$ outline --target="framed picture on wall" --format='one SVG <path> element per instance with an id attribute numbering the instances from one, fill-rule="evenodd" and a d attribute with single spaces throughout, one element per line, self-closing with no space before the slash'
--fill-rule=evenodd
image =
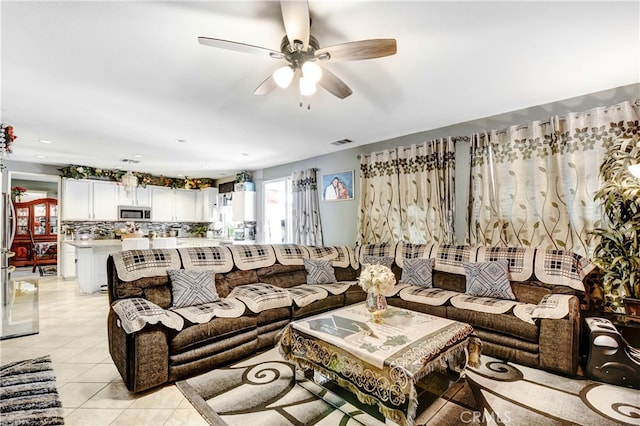
<path id="1" fill-rule="evenodd" d="M 348 171 L 322 175 L 322 200 L 327 201 L 331 201 L 354 200 L 354 171 Z"/>

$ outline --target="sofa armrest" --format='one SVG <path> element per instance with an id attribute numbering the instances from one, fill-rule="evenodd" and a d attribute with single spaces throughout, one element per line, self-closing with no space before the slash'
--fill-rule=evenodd
<path id="1" fill-rule="evenodd" d="M 579 299 L 574 296 L 569 299 L 569 312 L 568 316 L 562 319 L 550 319 L 542 318 L 540 321 L 540 328 L 539 345 L 540 367 L 546 369 L 560 372 L 574 377 L 578 368 L 579 359 L 580 315 Z"/>
<path id="2" fill-rule="evenodd" d="M 167 329 L 161 325 L 148 325 L 143 329 L 131 334 L 125 333 L 117 314 L 110 309 L 108 319 L 108 332 L 109 350 L 114 363 L 120 373 L 127 388 L 133 392 L 140 392 L 168 382 L 169 370 L 168 372 L 169 351 L 167 335 Z"/>

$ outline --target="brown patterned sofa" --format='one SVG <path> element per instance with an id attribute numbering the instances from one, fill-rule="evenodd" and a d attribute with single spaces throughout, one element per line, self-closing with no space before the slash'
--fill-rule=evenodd
<path id="1" fill-rule="evenodd" d="M 426 258 L 433 259 L 432 289 L 415 286 L 408 286 L 399 290 L 395 296 L 388 299 L 389 304 L 464 322 L 471 324 L 482 341 L 482 353 L 498 358 L 571 376 L 576 374 L 579 363 L 579 345 L 581 321 L 580 300 L 584 297 L 585 283 L 594 266 L 590 261 L 571 252 L 548 249 L 537 249 L 505 247 L 478 247 L 425 244 L 397 243 L 361 246 L 356 254 L 362 263 L 366 256 L 394 257 L 392 268 L 400 282 L 403 264 L 407 259 Z M 465 262 L 490 262 L 504 259 L 508 262 L 508 280 L 515 300 L 475 297 L 465 294 L 468 286 L 464 266 Z"/>
<path id="2" fill-rule="evenodd" d="M 365 300 L 365 294 L 355 281 L 365 256 L 389 257 L 398 280 L 402 278 L 402 267 L 406 259 L 435 258 L 433 270 L 433 289 L 403 284 L 397 285 L 393 295 L 388 297 L 389 304 L 470 323 L 483 342 L 483 353 L 522 364 L 573 375 L 577 370 L 580 315 L 577 294 L 567 283 L 579 288 L 575 280 L 588 271 L 579 258 L 562 253 L 555 253 L 553 264 L 561 269 L 557 276 L 538 265 L 547 254 L 545 250 L 496 249 L 410 244 L 400 243 L 349 247 L 309 247 L 297 245 L 265 245 L 123 251 L 110 256 L 107 262 L 109 300 L 111 307 L 108 318 L 109 351 L 128 389 L 137 392 L 214 369 L 273 346 L 276 335 L 290 321 Z M 517 298 L 506 307 L 499 301 L 465 300 L 465 277 L 462 263 L 505 258 L 510 260 L 511 287 Z M 173 307 L 175 296 L 168 270 L 215 272 L 215 287 L 221 299 L 213 304 Z M 307 285 L 307 274 L 303 263 L 306 258 L 331 261 L 337 284 Z M 565 299 L 549 300 L 564 309 L 559 319 L 534 318 L 530 315 L 546 296 L 559 294 Z"/>

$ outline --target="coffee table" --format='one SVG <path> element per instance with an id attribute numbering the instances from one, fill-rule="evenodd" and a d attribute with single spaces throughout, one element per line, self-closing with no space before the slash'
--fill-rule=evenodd
<path id="1" fill-rule="evenodd" d="M 340 386 L 354 393 L 362 403 L 376 405 L 388 422 L 404 425 L 413 425 L 419 401 L 416 386 L 428 380 L 429 376 L 438 373 L 453 375 L 456 379 L 447 384 L 447 388 L 463 375 L 467 364 L 475 365 L 479 364 L 480 341 L 473 334 L 473 328 L 468 324 L 396 307 L 390 307 L 383 313 L 381 323 L 375 323 L 362 302 L 290 323 L 283 331 L 279 341 L 279 350 L 284 357 L 306 370 L 312 370 L 334 381 Z"/>

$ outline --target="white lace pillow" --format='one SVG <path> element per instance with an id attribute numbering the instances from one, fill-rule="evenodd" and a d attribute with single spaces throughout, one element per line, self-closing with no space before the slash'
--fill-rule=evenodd
<path id="1" fill-rule="evenodd" d="M 335 271 L 330 260 L 310 259 L 303 259 L 303 263 L 307 274 L 307 284 L 328 284 L 337 282 L 335 275 Z"/>
<path id="2" fill-rule="evenodd" d="M 516 299 L 508 279 L 508 261 L 503 259 L 495 261 L 470 263 L 468 262 L 463 263 L 466 277 L 466 293 L 473 296 L 494 298 L 512 300 Z"/>
<path id="3" fill-rule="evenodd" d="M 214 302 L 220 299 L 219 298 L 215 284 L 214 272 L 210 271 L 189 270 L 182 269 L 178 270 L 168 270 L 167 272 L 171 281 L 172 291 L 173 307 L 178 308 Z"/>

